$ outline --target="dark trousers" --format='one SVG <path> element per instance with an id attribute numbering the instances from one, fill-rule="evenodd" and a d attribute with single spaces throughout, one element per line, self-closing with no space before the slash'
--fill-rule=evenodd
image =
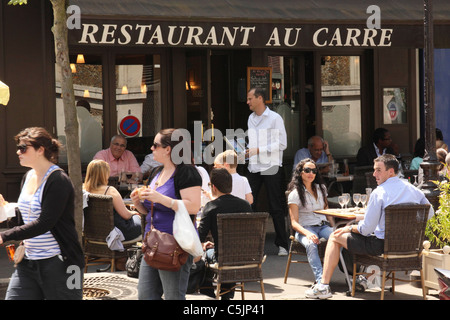
<path id="1" fill-rule="evenodd" d="M 286 188 L 284 184 L 284 171 L 282 167 L 274 168 L 273 167 L 266 172 L 258 173 L 247 172 L 247 178 L 251 187 L 254 200 L 252 207 L 255 212 L 256 205 L 261 187 L 264 183 L 266 189 L 269 205 L 269 212 L 273 220 L 275 231 L 276 232 L 275 245 L 283 247 L 288 251 L 288 235 L 286 229 L 285 217 L 286 215 L 286 203 L 285 192 Z"/>
<path id="2" fill-rule="evenodd" d="M 72 274 L 65 264 L 58 255 L 52 258 L 39 260 L 31 260 L 23 259 L 17 266 L 10 280 L 5 300 L 82 300 L 83 295 L 82 286 L 83 273 L 84 269 L 77 267 L 79 274 L 75 274 L 78 281 L 72 281 Z M 71 287 L 79 281 L 80 286 Z"/>

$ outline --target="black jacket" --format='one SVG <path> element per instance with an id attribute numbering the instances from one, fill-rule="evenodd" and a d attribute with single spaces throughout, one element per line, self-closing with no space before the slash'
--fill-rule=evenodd
<path id="1" fill-rule="evenodd" d="M 32 238 L 50 230 L 60 247 L 62 256 L 67 266 L 72 265 L 76 265 L 83 269 L 84 265 L 84 254 L 81 246 L 78 240 L 78 235 L 75 228 L 74 211 L 74 189 L 70 179 L 63 171 L 59 170 L 50 174 L 44 186 L 41 207 L 42 211 L 39 218 L 27 224 L 23 224 L 22 218 L 19 212 L 19 226 L 10 229 L 0 234 L 4 242 L 12 240 L 20 240 Z"/>

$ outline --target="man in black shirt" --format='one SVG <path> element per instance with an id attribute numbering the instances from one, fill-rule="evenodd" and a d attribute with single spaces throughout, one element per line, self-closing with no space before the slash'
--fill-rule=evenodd
<path id="1" fill-rule="evenodd" d="M 231 213 L 252 212 L 251 206 L 247 201 L 230 194 L 232 189 L 232 178 L 230 174 L 224 167 L 220 169 L 213 169 L 210 174 L 211 186 L 211 190 L 212 194 L 215 199 L 207 203 L 204 207 L 201 220 L 198 229 L 200 240 L 203 244 L 203 248 L 206 252 L 207 259 L 209 263 L 215 263 L 220 252 L 217 252 L 218 244 L 217 214 L 222 213 Z M 231 299 L 234 295 L 234 290 L 229 293 L 223 295 L 222 299 Z M 206 237 L 210 231 L 214 242 L 206 241 Z M 234 284 L 223 284 L 221 288 L 226 289 L 234 286 Z"/>

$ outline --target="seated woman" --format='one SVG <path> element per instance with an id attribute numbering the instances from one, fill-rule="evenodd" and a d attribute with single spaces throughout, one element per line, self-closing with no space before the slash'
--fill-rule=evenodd
<path id="1" fill-rule="evenodd" d="M 108 195 L 112 196 L 113 200 L 114 214 L 114 224 L 123 234 L 126 241 L 134 239 L 141 235 L 141 219 L 138 212 L 128 210 L 125 205 L 121 196 L 117 189 L 112 186 L 107 185 L 110 172 L 109 164 L 102 160 L 93 160 L 88 164 L 85 180 L 83 187 L 83 190 L 93 194 Z"/>
<path id="2" fill-rule="evenodd" d="M 322 274 L 322 266 L 318 251 L 318 245 L 321 238 L 328 239 L 333 230 L 331 226 L 332 220 L 328 221 L 324 215 L 316 214 L 312 211 L 328 208 L 327 194 L 325 185 L 322 184 L 321 177 L 315 162 L 311 159 L 307 158 L 298 163 L 296 167 L 291 181 L 288 187 L 289 194 L 288 199 L 289 211 L 292 228 L 296 231 L 295 238 L 306 248 L 307 258 L 314 275 L 316 284 L 320 283 Z"/>
<path id="3" fill-rule="evenodd" d="M 424 138 L 419 138 L 416 142 L 414 149 L 414 157 L 411 162 L 410 166 L 410 170 L 419 170 L 420 166 L 420 165 L 423 161 L 423 158 L 425 154 L 425 142 Z"/>

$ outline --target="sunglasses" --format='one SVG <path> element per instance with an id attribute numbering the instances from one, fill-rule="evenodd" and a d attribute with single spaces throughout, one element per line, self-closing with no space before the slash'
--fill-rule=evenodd
<path id="1" fill-rule="evenodd" d="M 157 149 L 158 147 L 162 147 L 162 144 L 156 142 L 155 141 L 152 145 L 154 149 Z"/>
<path id="2" fill-rule="evenodd" d="M 317 174 L 318 170 L 316 168 L 312 169 L 310 168 L 306 168 L 302 170 L 304 172 L 309 174 L 310 173 Z"/>
<path id="3" fill-rule="evenodd" d="M 22 154 L 26 153 L 28 147 L 33 146 L 29 144 L 21 144 L 16 146 L 17 151 L 18 151 Z"/>

